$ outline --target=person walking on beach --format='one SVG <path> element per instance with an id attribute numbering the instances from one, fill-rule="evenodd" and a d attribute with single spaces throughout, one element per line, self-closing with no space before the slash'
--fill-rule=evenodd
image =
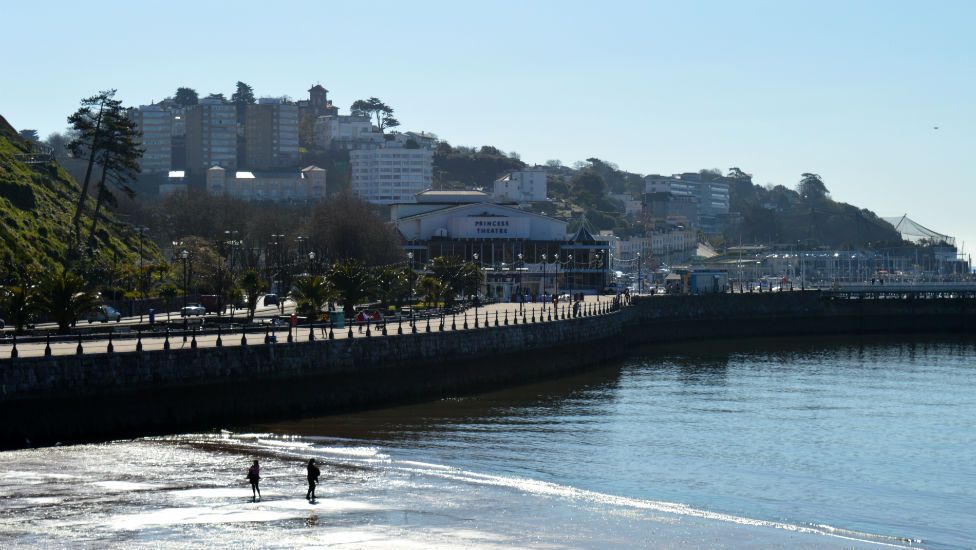
<path id="1" fill-rule="evenodd" d="M 253 463 L 248 470 L 246 478 L 250 483 L 252 490 L 252 502 L 261 498 L 260 487 L 259 489 L 260 473 L 260 468 L 258 460 L 254 460 Z"/>
<path id="2" fill-rule="evenodd" d="M 309 460 L 307 467 L 307 472 L 308 490 L 306 496 L 307 500 L 312 503 L 316 502 L 315 494 L 315 490 L 320 473 L 319 469 L 316 465 L 314 458 Z"/>

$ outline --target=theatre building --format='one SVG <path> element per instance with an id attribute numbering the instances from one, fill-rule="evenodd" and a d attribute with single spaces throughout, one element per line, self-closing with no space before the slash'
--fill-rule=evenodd
<path id="1" fill-rule="evenodd" d="M 430 260 L 440 256 L 453 257 L 477 263 L 485 273 L 482 294 L 489 298 L 509 300 L 520 291 L 530 294 L 541 294 L 582 292 L 592 294 L 605 290 L 609 280 L 609 244 L 598 241 L 584 228 L 569 235 L 567 221 L 518 209 L 511 205 L 493 202 L 491 195 L 477 191 L 426 191 L 416 195 L 416 203 L 396 204 L 391 206 L 391 218 L 403 240 L 403 245 L 414 269 L 423 272 Z"/>

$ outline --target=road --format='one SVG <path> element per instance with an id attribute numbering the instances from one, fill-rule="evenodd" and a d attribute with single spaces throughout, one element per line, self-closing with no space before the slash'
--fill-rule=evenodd
<path id="1" fill-rule="evenodd" d="M 510 324 L 514 323 L 521 304 L 513 303 L 499 303 L 477 308 L 479 329 L 484 329 L 486 317 L 491 327 L 495 327 L 496 317 L 499 326 L 503 326 L 507 315 Z M 188 335 L 185 341 L 182 335 L 170 336 L 169 341 L 171 349 L 190 349 L 195 339 L 197 347 L 213 347 L 217 345 L 218 334 L 206 334 L 197 336 Z M 467 330 L 475 330 L 475 308 L 470 308 L 465 313 L 445 316 L 443 331 L 464 330 L 465 320 L 468 325 Z M 519 323 L 546 320 L 552 313 L 552 304 L 528 303 L 523 306 L 524 314 L 518 315 Z M 46 342 L 19 342 L 17 346 L 18 358 L 45 356 Z M 78 340 L 55 342 L 50 343 L 52 355 L 73 355 L 77 353 Z M 144 351 L 164 349 L 166 339 L 164 334 L 154 333 L 152 336 L 142 336 L 141 343 Z M 107 338 L 82 341 L 82 347 L 85 354 L 106 352 L 110 343 Z M 242 346 L 242 330 L 220 333 L 221 345 L 225 347 Z M 137 339 L 124 338 L 111 340 L 114 352 L 135 351 L 138 343 Z M 246 345 L 264 345 L 265 331 L 251 329 L 246 334 Z M 408 317 L 400 323 L 391 323 L 386 326 L 388 335 L 396 335 L 399 325 L 405 336 L 412 333 Z M 613 298 L 609 296 L 587 296 L 584 304 L 591 308 L 609 305 Z M 309 341 L 309 327 L 299 325 L 291 334 L 295 342 Z M 285 344 L 287 340 L 288 326 L 278 325 L 275 330 L 278 345 Z M 11 358 L 12 346 L 11 340 L 4 340 L 0 347 L 0 359 Z M 315 340 L 328 339 L 328 327 L 315 326 Z M 434 317 L 429 320 L 431 332 L 440 332 L 441 317 Z M 333 330 L 335 339 L 349 338 L 349 327 Z M 426 333 L 428 319 L 417 319 L 417 333 Z M 353 338 L 364 338 L 366 327 L 353 327 Z M 376 326 L 370 325 L 371 336 L 381 336 L 381 331 Z M 267 317 L 271 317 L 279 311 L 269 306 L 264 312 Z M 119 323 L 107 323 L 112 327 L 126 326 L 131 323 L 126 319 Z M 560 302 L 560 312 L 566 312 L 567 303 Z M 293 308 L 293 304 L 286 304 L 286 314 Z"/>

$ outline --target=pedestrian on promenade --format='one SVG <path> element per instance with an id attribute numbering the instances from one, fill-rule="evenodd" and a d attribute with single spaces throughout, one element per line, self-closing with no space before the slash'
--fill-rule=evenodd
<path id="1" fill-rule="evenodd" d="M 359 325 L 359 332 L 362 333 L 364 329 L 365 325 L 367 321 L 367 316 L 365 311 L 360 311 L 355 318 L 356 323 Z"/>
<path id="2" fill-rule="evenodd" d="M 309 502 L 314 503 L 316 502 L 315 494 L 315 490 L 320 473 L 319 469 L 316 465 L 314 458 L 309 460 L 307 467 L 307 474 L 308 488 L 306 498 Z"/>
<path id="3" fill-rule="evenodd" d="M 256 501 L 256 499 L 260 499 L 261 495 L 259 486 L 260 476 L 260 468 L 258 460 L 254 460 L 252 465 L 249 467 L 246 478 L 250 483 L 252 490 L 252 502 Z"/>

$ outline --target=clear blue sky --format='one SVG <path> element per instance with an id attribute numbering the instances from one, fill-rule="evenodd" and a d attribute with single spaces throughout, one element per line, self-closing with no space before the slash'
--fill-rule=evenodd
<path id="1" fill-rule="evenodd" d="M 976 195 L 969 170 L 976 148 L 976 2 L 826 2 L 571 2 L 234 2 L 167 2 L 99 2 L 97 11 L 77 2 L 17 2 L 3 7 L 5 54 L 0 88 L 0 112 L 17 128 L 37 128 L 42 135 L 61 129 L 80 97 L 114 86 L 127 104 L 148 103 L 172 94 L 178 85 L 230 95 L 237 79 L 251 84 L 258 95 L 288 95 L 300 99 L 316 81 L 324 85 L 344 114 L 355 99 L 376 95 L 394 107 L 405 130 L 431 131 L 455 145 L 491 144 L 535 163 L 557 158 L 567 164 L 595 156 L 640 173 L 665 173 L 737 166 L 754 175 L 755 182 L 794 186 L 802 172 L 819 172 L 835 198 L 873 209 L 881 215 L 909 214 L 934 229 L 954 235 L 976 248 L 976 220 L 969 214 Z"/>

